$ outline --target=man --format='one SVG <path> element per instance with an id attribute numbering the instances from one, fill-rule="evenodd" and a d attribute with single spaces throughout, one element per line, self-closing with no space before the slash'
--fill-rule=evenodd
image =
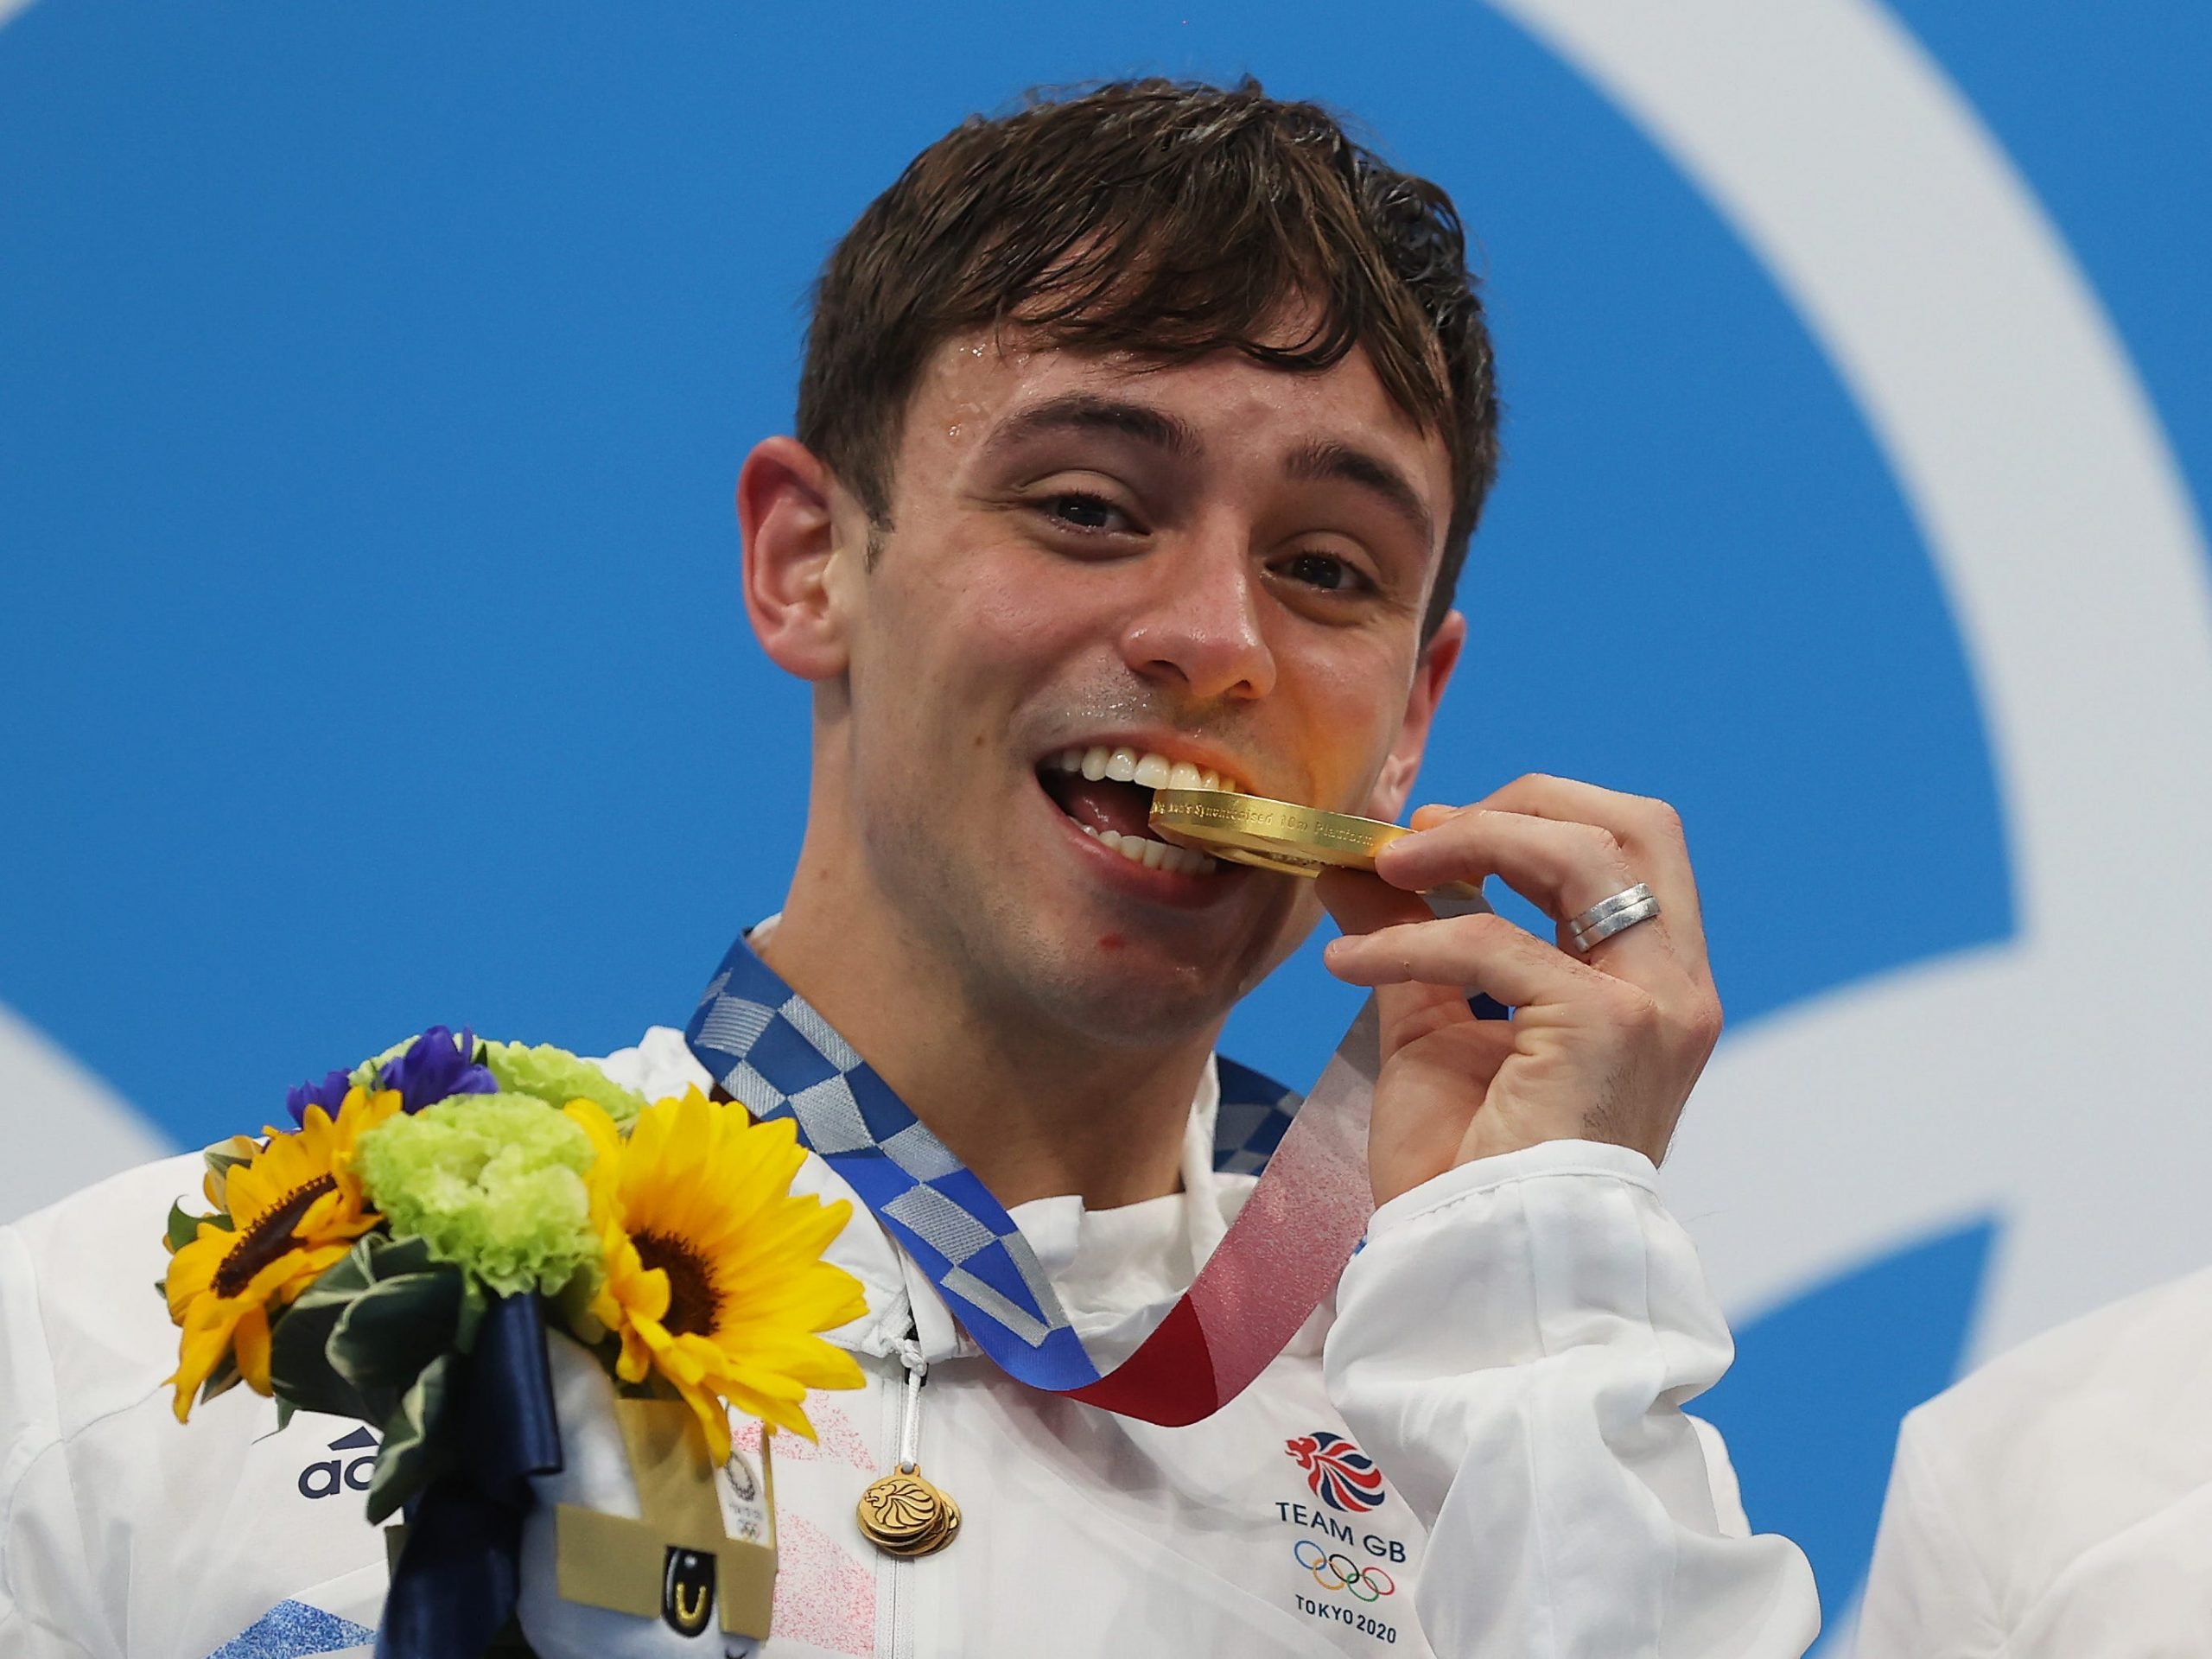
<path id="1" fill-rule="evenodd" d="M 819 1447 L 779 1441 L 776 1653 L 1796 1655 L 1818 1624 L 1803 1557 L 1745 1528 L 1723 1452 L 1679 1408 L 1726 1367 L 1728 1338 L 1651 1175 L 1719 1027 L 1686 851 L 1665 807 L 1561 779 L 1527 778 L 1467 808 L 1424 810 L 1370 875 L 1303 881 L 1171 850 L 1147 830 L 1150 789 L 1180 779 L 1395 818 L 1466 636 L 1452 589 L 1497 458 L 1491 351 L 1444 194 L 1353 147 L 1323 112 L 1262 95 L 1147 81 L 966 124 L 926 150 L 844 238 L 817 289 L 794 438 L 761 442 L 738 482 L 747 613 L 765 651 L 814 690 L 808 830 L 785 909 L 732 951 L 691 1034 L 658 1030 L 609 1067 L 651 1095 L 720 1083 L 759 1110 L 842 1084 L 774 1071 L 760 1036 L 773 1009 L 841 1078 L 864 1063 L 938 1178 L 963 1163 L 1004 1224 L 945 1205 L 927 1180 L 855 1220 L 832 1255 L 867 1287 L 869 1314 L 836 1334 L 868 1370 L 864 1395 L 816 1397 Z M 191 1171 L 181 1163 L 127 1178 L 23 1224 L 0 1255 L 10 1329 L 6 1588 L 11 1651 L 202 1656 L 238 1630 L 331 1618 L 321 1641 L 364 1640 L 382 1586 L 381 1548 L 344 1491 L 367 1437 L 232 1393 L 176 1430 L 160 1393 L 174 1343 L 149 1306 L 107 1312 L 73 1248 L 97 1229 L 141 1251 Z M 1252 1188 L 1216 1165 L 1225 1094 L 1252 1087 L 1211 1052 L 1224 1015 L 1310 929 L 1325 903 L 1343 927 L 1329 969 L 1378 993 L 1382 1054 L 1368 1153 L 1376 1214 L 1335 1300 L 1245 1391 L 1198 1423 L 1172 1428 L 1027 1386 L 999 1367 L 1056 1334 L 963 1265 L 1001 1248 L 1089 1356 L 1110 1367 L 1163 1321 Z M 879 1554 L 855 1529 L 855 1503 L 893 1463 L 910 1463 L 961 1506 L 958 1536 L 926 1560 Z M 1495 874 L 1562 921 L 1554 941 L 1481 913 L 1440 921 L 1419 893 Z M 1576 952 L 1565 924 L 1643 883 L 1657 912 Z M 798 1113 L 815 1143 L 883 1128 Z M 1470 989 L 1516 1009 L 1510 1022 L 1473 1018 Z M 816 1161 L 813 1191 L 849 1190 Z"/>

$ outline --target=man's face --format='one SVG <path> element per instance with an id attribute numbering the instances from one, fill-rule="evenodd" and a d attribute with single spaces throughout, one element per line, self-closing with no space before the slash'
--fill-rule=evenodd
<path id="1" fill-rule="evenodd" d="M 842 557 L 830 582 L 848 653 L 840 836 L 903 934 L 963 980 L 975 1005 L 1114 1042 L 1162 1043 L 1205 1029 L 1297 943 L 1318 915 L 1311 882 L 1224 863 L 1133 859 L 1116 837 L 1143 836 L 1149 789 L 1065 769 L 1067 758 L 1121 748 L 1211 772 L 1250 792 L 1389 818 L 1398 814 L 1461 632 L 1455 617 L 1425 651 L 1420 630 L 1452 504 L 1447 453 L 1392 404 L 1362 353 L 1321 374 L 1287 374 L 1227 352 L 1185 367 L 1003 345 L 977 335 L 939 349 L 909 405 L 893 474 L 892 521 L 872 569 Z M 855 506 L 840 497 L 841 543 L 856 550 L 868 539 Z"/>

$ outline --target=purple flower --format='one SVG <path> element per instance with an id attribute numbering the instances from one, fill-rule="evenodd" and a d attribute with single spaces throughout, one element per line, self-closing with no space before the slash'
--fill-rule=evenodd
<path id="1" fill-rule="evenodd" d="M 343 1070 L 334 1070 L 327 1073 L 320 1084 L 304 1083 L 288 1090 L 286 1107 L 294 1122 L 303 1126 L 305 1110 L 310 1105 L 320 1105 L 330 1118 L 336 1119 L 350 1086 L 350 1073 Z"/>
<path id="2" fill-rule="evenodd" d="M 378 1088 L 400 1091 L 403 1110 L 412 1113 L 456 1095 L 497 1093 L 499 1085 L 488 1070 L 474 1061 L 477 1046 L 472 1031 L 465 1027 L 458 1037 L 447 1027 L 434 1025 L 398 1057 L 383 1065 L 378 1077 Z"/>

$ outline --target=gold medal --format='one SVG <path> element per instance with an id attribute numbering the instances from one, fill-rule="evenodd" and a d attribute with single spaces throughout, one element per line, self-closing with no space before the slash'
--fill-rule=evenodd
<path id="1" fill-rule="evenodd" d="M 1373 872 L 1376 855 L 1392 842 L 1413 832 L 1400 825 L 1265 798 L 1222 791 L 1163 788 L 1154 791 L 1150 816 L 1151 829 L 1169 842 L 1222 859 L 1273 871 L 1312 878 L 1330 867 Z M 1454 882 L 1436 890 L 1461 899 L 1481 898 L 1478 885 Z"/>
<path id="2" fill-rule="evenodd" d="M 918 1465 L 906 1464 L 871 1484 L 861 1495 L 855 1511 L 862 1535 L 885 1553 L 905 1559 L 925 1556 L 946 1547 L 957 1535 L 961 1523 L 961 1511 L 951 1497 L 919 1475 Z"/>

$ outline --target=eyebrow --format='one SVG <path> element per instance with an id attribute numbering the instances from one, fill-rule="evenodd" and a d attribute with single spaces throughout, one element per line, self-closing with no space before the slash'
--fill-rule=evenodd
<path id="1" fill-rule="evenodd" d="M 1046 400 L 1013 417 L 990 437 L 990 448 L 1008 448 L 1049 432 L 1073 431 L 1109 434 L 1134 439 L 1181 461 L 1200 459 L 1204 447 L 1197 431 L 1181 418 L 1148 404 L 1087 391 L 1072 391 Z M 1287 476 L 1305 481 L 1350 483 L 1370 493 L 1391 509 L 1417 533 L 1424 550 L 1433 544 L 1436 533 L 1433 519 L 1417 490 L 1397 467 L 1373 453 L 1339 440 L 1320 440 L 1300 447 L 1285 461 Z"/>
<path id="2" fill-rule="evenodd" d="M 1043 434 L 1058 431 L 1078 431 L 1119 435 L 1154 447 L 1179 460 L 1194 460 L 1203 450 L 1198 434 L 1187 423 L 1169 413 L 1141 403 L 1079 391 L 1049 398 L 1014 416 L 992 435 L 991 448 L 1009 448 Z"/>
<path id="3" fill-rule="evenodd" d="M 1289 456 L 1285 468 L 1292 478 L 1310 481 L 1343 481 L 1360 487 L 1379 499 L 1417 531 L 1425 550 L 1433 545 L 1436 532 L 1433 519 L 1420 494 L 1400 469 L 1378 455 L 1339 441 L 1320 441 L 1302 447 Z"/>

